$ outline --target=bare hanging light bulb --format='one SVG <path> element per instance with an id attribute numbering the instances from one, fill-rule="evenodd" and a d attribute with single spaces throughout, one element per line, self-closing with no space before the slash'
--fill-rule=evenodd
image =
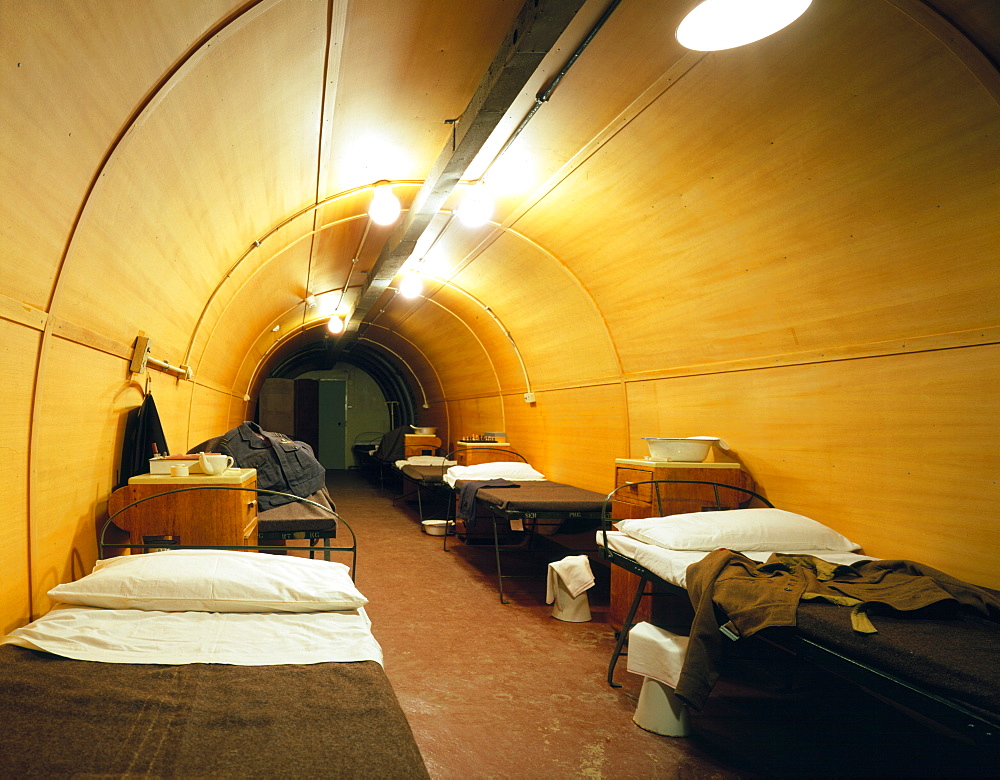
<path id="1" fill-rule="evenodd" d="M 484 184 L 480 182 L 470 188 L 465 197 L 457 208 L 456 213 L 460 221 L 467 227 L 479 227 L 487 223 L 492 216 L 494 207 L 493 201 Z"/>
<path id="2" fill-rule="evenodd" d="M 332 316 L 328 321 L 327 328 L 330 333 L 334 335 L 338 335 L 344 331 L 344 321 L 338 316 Z"/>
<path id="3" fill-rule="evenodd" d="M 715 51 L 737 47 L 757 41 L 782 29 L 800 17 L 809 7 L 811 0 L 702 0 L 681 22 L 676 31 L 676 39 L 686 48 L 698 51 Z"/>
<path id="4" fill-rule="evenodd" d="M 399 292 L 403 297 L 412 299 L 418 297 L 422 291 L 422 282 L 419 276 L 412 274 L 407 274 L 401 281 L 399 287 Z"/>
<path id="5" fill-rule="evenodd" d="M 373 222 L 380 225 L 390 225 L 398 219 L 401 212 L 400 202 L 393 193 L 391 184 L 384 179 L 375 185 L 375 189 L 368 213 Z"/>

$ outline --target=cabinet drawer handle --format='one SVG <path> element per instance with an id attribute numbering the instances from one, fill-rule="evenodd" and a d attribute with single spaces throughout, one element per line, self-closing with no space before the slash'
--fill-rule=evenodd
<path id="1" fill-rule="evenodd" d="M 247 507 L 249 508 L 253 508 L 257 503 L 257 499 L 252 499 L 247 503 Z"/>

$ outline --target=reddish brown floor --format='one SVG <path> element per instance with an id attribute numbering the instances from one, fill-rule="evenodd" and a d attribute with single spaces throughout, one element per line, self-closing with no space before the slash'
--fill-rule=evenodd
<path id="1" fill-rule="evenodd" d="M 367 609 L 384 652 L 384 664 L 433 778 L 689 778 L 800 777 L 925 777 L 988 776 L 997 766 L 968 765 L 966 749 L 923 728 L 866 695 L 750 646 L 734 659 L 703 713 L 694 714 L 692 737 L 676 740 L 647 733 L 632 723 L 641 679 L 625 671 L 623 659 L 615 676 L 624 686 L 611 689 L 604 679 L 615 636 L 605 621 L 608 597 L 607 571 L 595 565 L 598 584 L 589 592 L 593 619 L 589 624 L 556 621 L 544 601 L 546 559 L 529 560 L 522 568 L 531 578 L 504 581 L 511 604 L 499 603 L 492 548 L 454 545 L 445 553 L 441 538 L 422 534 L 415 506 L 392 502 L 389 491 L 380 492 L 378 480 L 350 471 L 330 472 L 329 485 L 339 511 L 356 531 L 359 545 L 357 584 L 370 600 Z M 516 555 L 505 571 L 515 571 Z"/>

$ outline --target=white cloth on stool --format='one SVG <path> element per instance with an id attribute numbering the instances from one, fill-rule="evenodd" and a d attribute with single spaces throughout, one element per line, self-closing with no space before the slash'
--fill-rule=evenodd
<path id="1" fill-rule="evenodd" d="M 671 687 L 676 687 L 687 649 L 689 638 L 679 635 L 645 622 L 640 622 L 631 629 L 628 640 L 627 671 L 657 680 Z"/>
<path id="2" fill-rule="evenodd" d="M 590 565 L 588 556 L 583 555 L 568 556 L 561 560 L 549 564 L 547 582 L 546 603 L 550 604 L 555 601 L 559 578 L 571 597 L 575 598 L 594 585 L 595 581 Z"/>

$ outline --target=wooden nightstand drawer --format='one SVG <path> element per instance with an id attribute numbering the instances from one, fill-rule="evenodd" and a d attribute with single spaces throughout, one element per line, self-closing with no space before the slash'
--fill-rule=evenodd
<path id="1" fill-rule="evenodd" d="M 648 484 L 633 484 L 647 482 L 653 478 L 651 471 L 622 467 L 617 467 L 616 472 L 616 487 L 622 487 L 615 493 L 615 500 L 634 503 L 649 504 L 652 498 L 652 487 Z"/>

